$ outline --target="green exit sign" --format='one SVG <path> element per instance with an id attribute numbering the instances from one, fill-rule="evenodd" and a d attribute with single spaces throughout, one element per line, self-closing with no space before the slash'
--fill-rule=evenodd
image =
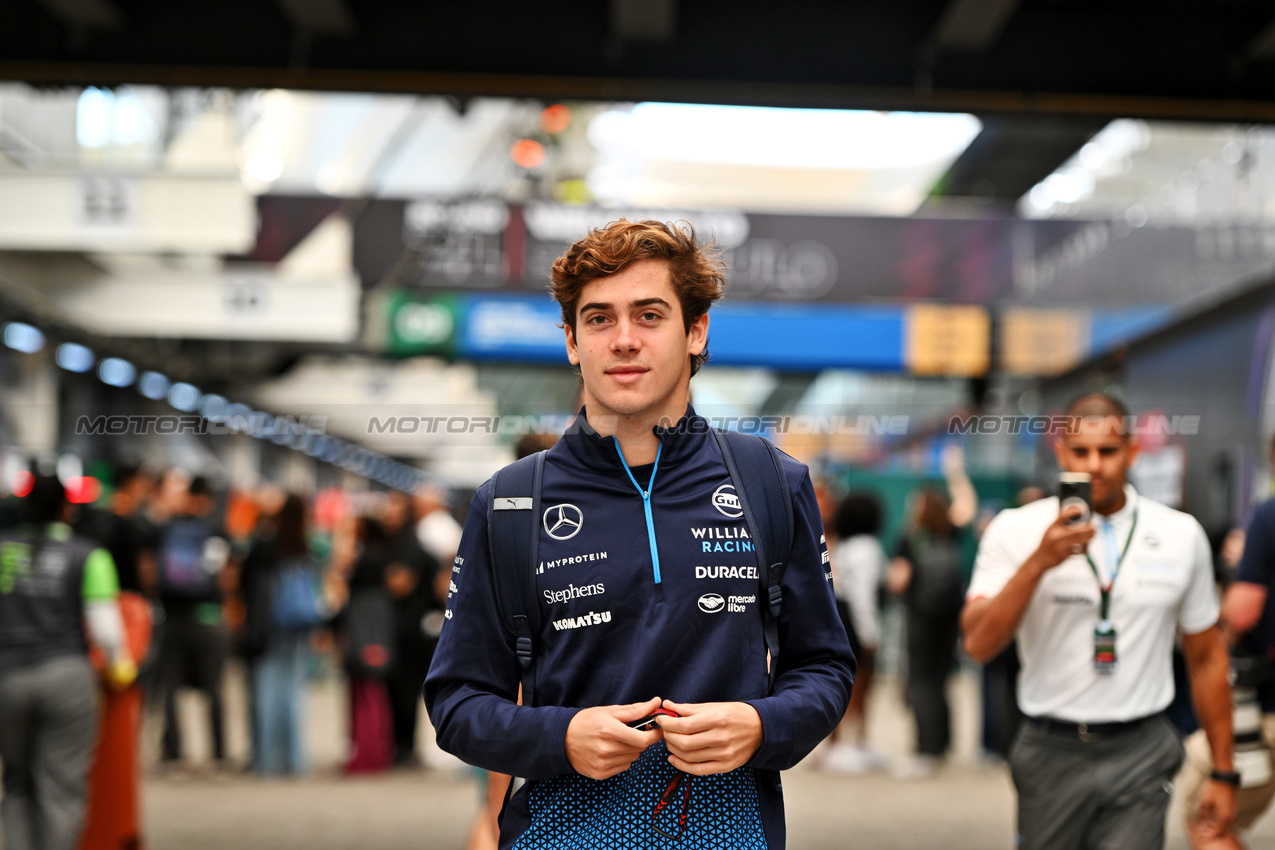
<path id="1" fill-rule="evenodd" d="M 420 354 L 451 355 L 455 353 L 461 312 L 458 297 L 445 295 L 424 299 L 407 292 L 393 292 L 385 299 L 385 314 L 384 353 L 391 356 L 408 356 Z"/>

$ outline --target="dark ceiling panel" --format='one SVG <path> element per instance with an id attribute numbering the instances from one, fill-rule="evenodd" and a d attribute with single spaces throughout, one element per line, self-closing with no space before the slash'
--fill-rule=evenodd
<path id="1" fill-rule="evenodd" d="M 5 4 L 3 15 L 4 25 L 0 27 L 0 61 L 18 58 L 50 58 L 59 56 L 70 36 L 70 31 L 50 10 L 37 0 L 12 0 Z"/>
<path id="2" fill-rule="evenodd" d="M 950 168 L 935 194 L 941 197 L 969 197 L 1008 204 L 1016 201 L 1064 162 L 1104 126 L 1104 119 L 1036 117 L 987 117 L 982 131 Z"/>
<path id="3" fill-rule="evenodd" d="M 355 29 L 352 15 L 344 0 L 276 0 L 278 4 L 295 28 L 313 34 L 344 36 L 352 35 Z"/>
<path id="4" fill-rule="evenodd" d="M 41 0 L 44 6 L 56 17 L 74 30 L 84 30 L 97 28 L 111 30 L 120 28 L 123 22 L 118 9 L 108 0 Z"/>
<path id="5" fill-rule="evenodd" d="M 957 109 L 976 111 L 1275 120 L 1275 57 L 1260 38 L 1275 18 L 1270 0 L 994 0 L 819 0 L 810 2 L 662 0 L 675 14 L 659 40 L 629 39 L 612 18 L 612 4 L 594 0 L 560 0 L 551 4 L 511 0 L 345 0 L 352 26 L 320 27 L 289 19 L 278 1 L 109 0 L 123 22 L 116 31 L 76 28 L 61 22 L 36 0 L 9 0 L 0 32 L 0 78 L 56 83 L 146 82 L 241 86 L 276 86 L 477 95 L 702 100 L 767 104 Z"/>
<path id="6" fill-rule="evenodd" d="M 945 11 L 935 34 L 935 46 L 939 49 L 972 52 L 986 51 L 995 43 L 1021 0 L 951 0 Z"/>
<path id="7" fill-rule="evenodd" d="M 1270 96 L 1274 89 L 1236 64 L 1246 46 L 1275 15 L 1270 4 L 1245 0 L 1209 2 L 1166 2 L 1162 0 L 1129 0 L 1115 4 L 1106 0 L 1073 0 L 1063 3 L 1046 0 L 1027 0 L 1009 22 L 993 50 L 978 58 L 951 56 L 936 72 L 937 85 L 1003 88 L 1011 86 L 1040 91 L 1093 91 L 1111 94 L 1168 97 L 1210 97 L 1225 92 L 1232 96 Z"/>

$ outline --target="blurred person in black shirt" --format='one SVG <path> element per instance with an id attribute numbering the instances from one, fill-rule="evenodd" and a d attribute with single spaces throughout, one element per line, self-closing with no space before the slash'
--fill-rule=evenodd
<path id="1" fill-rule="evenodd" d="M 166 615 L 160 653 L 160 665 L 164 707 L 163 761 L 172 763 L 181 760 L 182 749 L 176 704 L 177 689 L 186 685 L 202 691 L 207 698 L 214 761 L 225 762 L 223 707 L 221 684 L 228 648 L 228 638 L 223 617 L 223 574 L 230 551 L 229 543 L 221 536 L 211 517 L 215 504 L 213 491 L 205 477 L 192 478 L 183 499 L 177 499 L 175 512 L 159 533 L 157 564 L 159 595 Z"/>
<path id="2" fill-rule="evenodd" d="M 438 561 L 424 550 L 418 540 L 412 500 L 406 493 L 391 491 L 379 524 L 384 537 L 385 584 L 393 600 L 395 628 L 396 660 L 387 679 L 394 729 L 394 762 L 400 766 L 415 766 L 419 761 L 416 751 L 416 735 L 424 680 L 437 644 L 437 635 L 428 634 L 425 621 L 431 611 L 440 611 L 444 606 L 436 596 L 434 586 L 439 567 Z"/>
<path id="3" fill-rule="evenodd" d="M 952 724 L 946 684 L 953 667 L 959 634 L 959 623 L 968 577 L 964 540 L 977 513 L 977 495 L 965 471 L 963 452 L 956 446 L 945 448 L 940 460 L 949 495 L 933 487 L 925 487 L 918 492 L 911 520 L 899 541 L 887 574 L 887 589 L 902 598 L 906 615 L 906 689 L 909 705 L 916 722 L 916 756 L 898 765 L 894 775 L 900 778 L 921 778 L 934 772 L 950 748 Z"/>
<path id="4" fill-rule="evenodd" d="M 343 650 L 343 662 L 349 685 L 349 715 L 350 753 L 343 769 L 346 774 L 375 773 L 389 768 L 393 759 L 393 727 L 386 680 L 395 659 L 394 609 L 386 585 L 385 543 L 380 523 L 370 517 L 359 516 L 342 525 L 333 542 L 332 566 L 335 573 L 346 578 L 346 604 L 337 621 Z"/>
<path id="5" fill-rule="evenodd" d="M 114 471 L 114 489 L 108 508 L 85 511 L 75 531 L 99 542 L 111 556 L 118 574 L 120 590 L 141 593 L 153 598 L 157 593 L 156 561 L 157 531 L 145 515 L 146 502 L 156 482 L 140 465 L 127 464 L 117 466 Z"/>

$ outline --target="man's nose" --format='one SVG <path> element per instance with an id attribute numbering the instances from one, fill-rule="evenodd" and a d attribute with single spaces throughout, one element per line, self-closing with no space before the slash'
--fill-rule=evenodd
<path id="1" fill-rule="evenodd" d="M 1086 466 L 1091 475 L 1096 475 L 1100 472 L 1101 460 L 1099 452 L 1095 450 L 1090 450 L 1086 456 Z"/>
<path id="2" fill-rule="evenodd" d="M 639 347 L 639 339 L 635 333 L 633 323 L 623 318 L 616 322 L 615 332 L 612 341 L 612 348 L 616 351 L 631 351 Z"/>

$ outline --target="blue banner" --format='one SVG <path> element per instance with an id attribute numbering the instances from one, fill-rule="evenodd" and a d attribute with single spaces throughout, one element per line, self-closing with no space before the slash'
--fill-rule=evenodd
<path id="1" fill-rule="evenodd" d="M 726 303 L 715 306 L 710 314 L 709 352 L 712 364 L 740 366 L 757 366 L 788 370 L 814 371 L 828 367 L 886 371 L 902 371 L 904 307 L 797 306 Z M 456 354 L 464 358 L 566 364 L 565 345 L 559 306 L 545 296 L 482 296 L 462 295 L 461 324 Z"/>

